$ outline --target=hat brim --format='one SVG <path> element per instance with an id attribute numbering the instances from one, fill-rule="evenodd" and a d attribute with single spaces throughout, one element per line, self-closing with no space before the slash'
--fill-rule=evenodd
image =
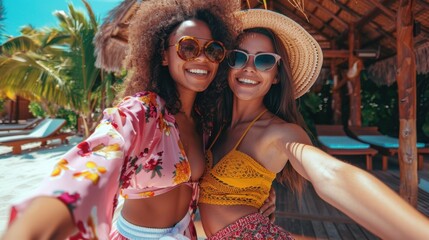
<path id="1" fill-rule="evenodd" d="M 243 30 L 253 28 L 265 28 L 269 29 L 280 39 L 288 54 L 293 79 L 292 80 L 293 84 L 295 87 L 295 98 L 299 98 L 309 90 L 316 80 L 320 72 L 323 61 L 323 54 L 319 44 L 304 28 L 294 21 L 284 15 L 269 10 L 259 9 L 250 9 L 237 12 L 236 15 L 240 20 L 242 24 Z"/>

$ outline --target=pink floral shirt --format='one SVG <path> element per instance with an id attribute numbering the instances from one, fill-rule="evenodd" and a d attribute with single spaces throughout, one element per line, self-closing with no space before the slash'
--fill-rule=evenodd
<path id="1" fill-rule="evenodd" d="M 191 169 L 179 137 L 178 129 L 173 115 L 169 114 L 162 99 L 153 92 L 141 92 L 132 97 L 125 98 L 118 106 L 104 110 L 104 118 L 91 136 L 73 148 L 62 157 L 55 166 L 49 177 L 45 179 L 35 196 L 55 196 L 66 204 L 73 214 L 75 222 L 80 232 L 73 238 L 80 239 L 107 239 L 110 231 L 113 213 L 117 203 L 117 197 L 120 193 L 124 198 L 133 199 L 147 198 L 159 195 L 182 183 L 187 183 L 194 187 L 194 196 L 197 189 L 197 183 L 191 183 Z M 31 199 L 13 207 L 11 218 L 12 219 L 27 206 Z M 190 204 L 190 212 L 196 207 L 196 196 Z"/>

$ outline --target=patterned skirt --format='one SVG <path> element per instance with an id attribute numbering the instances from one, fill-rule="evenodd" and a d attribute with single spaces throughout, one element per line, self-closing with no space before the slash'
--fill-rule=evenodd
<path id="1" fill-rule="evenodd" d="M 212 236 L 207 239 L 209 240 L 232 239 L 279 239 L 292 240 L 294 239 L 291 234 L 279 226 L 272 224 L 268 218 L 259 213 L 254 213 L 243 217 L 239 219 L 235 222 L 222 229 Z"/>

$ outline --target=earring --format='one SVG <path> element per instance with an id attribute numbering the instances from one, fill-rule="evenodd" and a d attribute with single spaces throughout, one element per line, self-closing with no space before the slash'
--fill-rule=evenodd
<path id="1" fill-rule="evenodd" d="M 162 60 L 161 65 L 164 66 L 168 66 L 168 61 L 165 51 L 162 53 Z"/>

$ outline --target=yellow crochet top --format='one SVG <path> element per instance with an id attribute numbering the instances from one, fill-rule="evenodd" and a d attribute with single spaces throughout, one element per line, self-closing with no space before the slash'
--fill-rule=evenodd
<path id="1" fill-rule="evenodd" d="M 256 208 L 260 208 L 269 195 L 269 191 L 276 174 L 268 170 L 251 157 L 243 152 L 236 150 L 244 137 L 253 124 L 267 111 L 265 110 L 254 119 L 249 125 L 233 149 L 227 154 L 213 167 L 213 158 L 211 148 L 218 137 L 218 135 L 206 153 L 207 167 L 205 172 L 200 182 L 200 195 L 199 202 L 203 203 L 219 205 L 248 205 Z"/>

